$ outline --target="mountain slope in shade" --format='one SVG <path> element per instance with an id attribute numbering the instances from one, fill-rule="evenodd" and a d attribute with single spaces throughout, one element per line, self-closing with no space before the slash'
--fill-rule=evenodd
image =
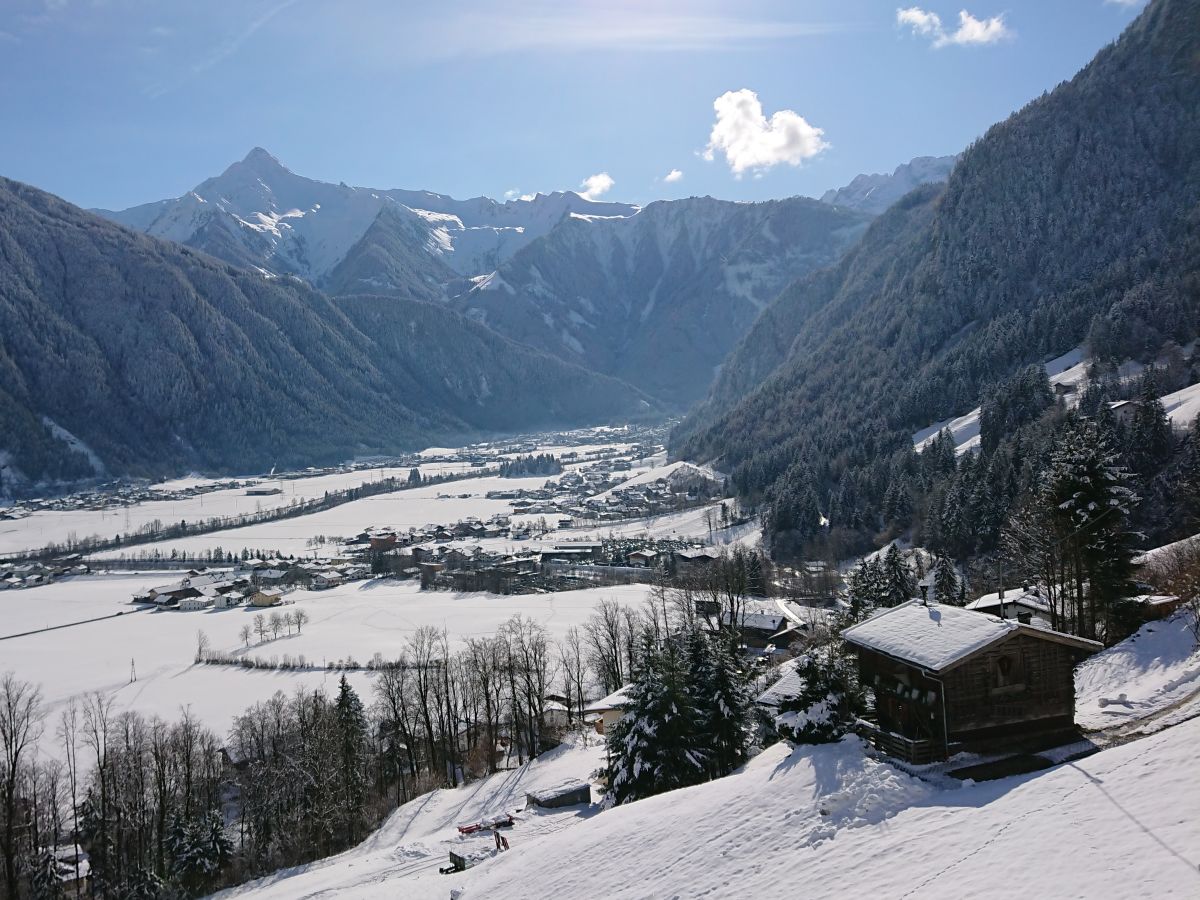
<path id="1" fill-rule="evenodd" d="M 296 279 L 267 277 L 220 262 L 186 247 L 137 234 L 21 183 L 0 179 L 0 476 L 0 494 L 24 483 L 89 477 L 101 467 L 110 474 L 165 474 L 183 469 L 240 470 L 343 459 L 356 453 L 395 450 L 473 433 L 621 419 L 644 413 L 649 405 L 633 388 L 513 343 L 443 307 L 392 298 L 349 298 L 336 302 Z"/>
<path id="2" fill-rule="evenodd" d="M 178 199 L 153 202 L 121 211 L 95 210 L 105 217 L 155 236 L 183 243 L 239 265 L 253 266 L 269 273 L 296 275 L 319 287 L 337 291 L 379 290 L 420 299 L 439 298 L 447 281 L 488 271 L 573 212 L 601 215 L 630 215 L 637 208 L 626 204 L 592 201 L 570 191 L 500 202 L 481 197 L 462 201 L 432 192 L 365 188 L 316 181 L 293 173 L 263 149 L 255 148 L 243 159 Z"/>
<path id="3" fill-rule="evenodd" d="M 825 192 L 820 199 L 824 202 L 875 214 L 882 213 L 902 197 L 921 185 L 945 182 L 958 159 L 958 155 L 938 157 L 917 157 L 907 163 L 899 165 L 892 173 L 860 174 L 844 187 Z"/>
<path id="4" fill-rule="evenodd" d="M 515 255 L 452 304 L 507 336 L 622 379 L 677 408 L 684 408 L 703 395 L 721 361 L 763 308 L 794 278 L 832 263 L 860 236 L 870 216 L 803 198 L 742 204 L 705 197 L 652 203 L 633 216 L 610 218 L 574 216 Z"/>
<path id="5" fill-rule="evenodd" d="M 877 221 L 864 240 L 836 269 L 806 279 L 782 295 L 731 355 L 707 402 L 675 432 L 673 452 L 698 459 L 721 458 L 744 490 L 757 494 L 786 488 L 788 470 L 815 472 L 827 486 L 845 478 L 867 478 L 869 466 L 908 449 L 915 429 L 962 414 L 978 404 L 983 393 L 1025 365 L 1043 362 L 1085 342 L 1103 358 L 1138 358 L 1172 340 L 1184 345 L 1197 335 L 1200 318 L 1200 119 L 1200 64 L 1188 39 L 1200 31 L 1200 1 L 1155 0 L 1120 38 L 1071 80 L 998 125 L 965 152 L 945 185 L 920 187 Z"/>

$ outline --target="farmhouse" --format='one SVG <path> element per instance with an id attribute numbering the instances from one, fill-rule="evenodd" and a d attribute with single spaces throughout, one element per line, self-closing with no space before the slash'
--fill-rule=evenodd
<path id="1" fill-rule="evenodd" d="M 255 591 L 250 595 L 249 602 L 251 606 L 258 607 L 269 607 L 277 605 L 282 602 L 282 598 L 285 592 L 281 589 L 275 588 L 263 588 Z"/>
<path id="2" fill-rule="evenodd" d="M 860 680 L 874 690 L 874 724 L 870 737 L 879 749 L 914 763 L 927 763 L 963 750 L 999 752 L 1021 741 L 1053 741 L 1074 732 L 1074 666 L 1084 657 L 1102 648 L 1097 642 L 956 607 L 924 604 L 914 600 L 880 613 L 841 634 L 857 652 Z"/>
<path id="3" fill-rule="evenodd" d="M 632 567 L 638 567 L 649 568 L 655 566 L 658 560 L 659 556 L 658 552 L 650 549 L 639 549 L 628 554 L 627 561 L 628 565 Z"/>
<path id="4" fill-rule="evenodd" d="M 341 585 L 344 579 L 340 573 L 334 570 L 320 572 L 313 576 L 312 581 L 312 588 L 315 590 L 329 589 Z"/>
<path id="5" fill-rule="evenodd" d="M 626 693 L 633 685 L 626 685 L 619 690 L 601 699 L 587 705 L 584 709 L 585 716 L 595 716 L 595 726 L 597 733 L 602 735 L 624 715 L 624 710 L 630 701 Z"/>

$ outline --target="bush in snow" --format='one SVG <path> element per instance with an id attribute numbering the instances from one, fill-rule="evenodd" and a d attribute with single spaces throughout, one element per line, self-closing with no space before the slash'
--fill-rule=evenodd
<path id="1" fill-rule="evenodd" d="M 858 681 L 853 655 L 847 651 L 842 640 L 835 636 L 826 642 L 812 646 L 797 662 L 797 673 L 803 687 L 798 695 L 783 702 L 774 726 L 781 736 L 798 743 L 828 743 L 838 740 L 850 731 L 865 708 L 865 699 Z"/>

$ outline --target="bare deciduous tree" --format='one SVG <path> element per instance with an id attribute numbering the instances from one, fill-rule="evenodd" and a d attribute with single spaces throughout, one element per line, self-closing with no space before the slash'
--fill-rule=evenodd
<path id="1" fill-rule="evenodd" d="M 0 774 L 0 800 L 3 804 L 3 841 L 0 847 L 3 857 L 5 883 L 7 896 L 17 898 L 19 889 L 17 844 L 19 779 L 24 758 L 41 735 L 43 714 L 40 690 L 30 683 L 17 679 L 12 672 L 6 672 L 0 682 L 0 751 L 3 755 Z"/>

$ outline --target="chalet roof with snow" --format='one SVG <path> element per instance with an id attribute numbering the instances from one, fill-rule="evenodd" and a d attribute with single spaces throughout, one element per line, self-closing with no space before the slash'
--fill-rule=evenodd
<path id="1" fill-rule="evenodd" d="M 1018 633 L 1067 644 L 1091 651 L 1102 649 L 1099 643 L 957 607 L 934 604 L 926 606 L 920 601 L 913 600 L 881 612 L 842 632 L 842 637 L 852 645 L 874 651 L 931 672 L 942 672 L 954 667 L 973 655 Z"/>
<path id="2" fill-rule="evenodd" d="M 797 670 L 798 666 L 798 660 L 789 660 L 780 666 L 778 672 L 779 676 L 770 687 L 760 693 L 755 700 L 756 705 L 777 709 L 783 701 L 798 696 L 803 689 L 804 683 Z"/>
<path id="3" fill-rule="evenodd" d="M 631 702 L 627 692 L 632 688 L 632 685 L 626 685 L 617 691 L 601 699 L 588 704 L 585 708 L 585 712 L 601 712 L 618 709 L 622 709 Z"/>
<path id="4" fill-rule="evenodd" d="M 1050 605 L 1036 586 L 1019 590 L 1007 590 L 1002 600 L 998 592 L 993 593 L 982 596 L 965 605 L 968 610 L 979 611 L 987 611 L 998 609 L 1002 606 L 1017 606 L 1048 615 L 1051 611 Z"/>

